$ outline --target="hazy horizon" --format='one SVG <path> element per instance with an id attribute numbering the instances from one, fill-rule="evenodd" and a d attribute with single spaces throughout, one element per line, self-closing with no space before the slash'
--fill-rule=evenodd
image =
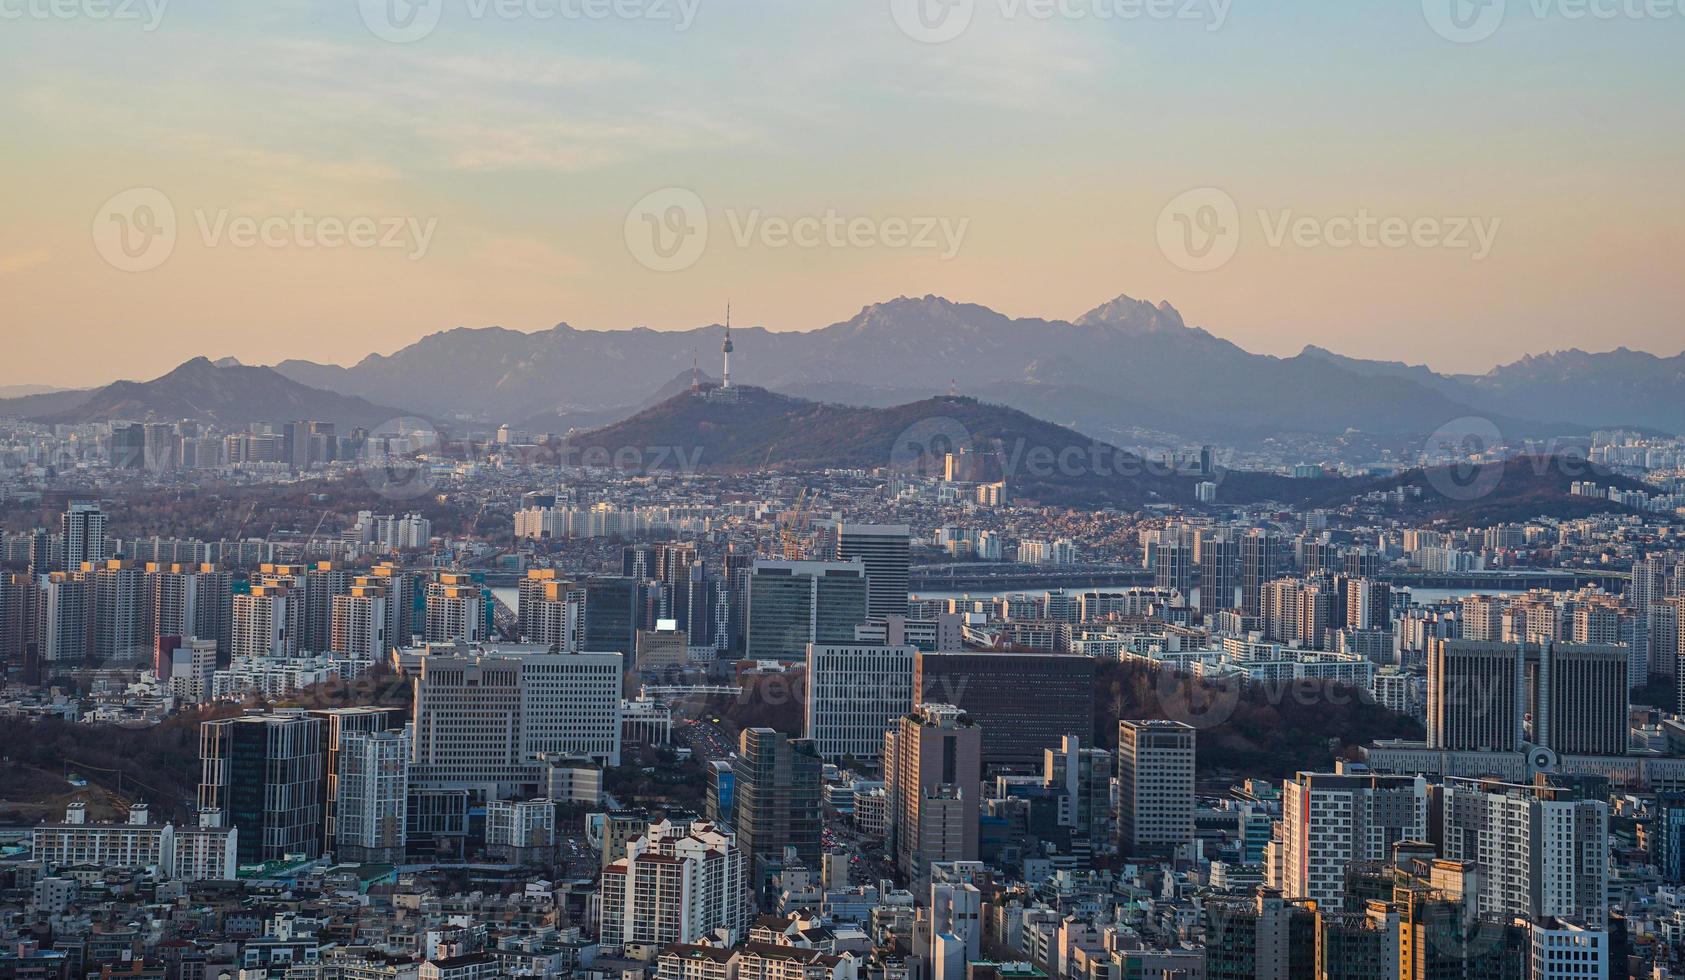
<path id="1" fill-rule="evenodd" d="M 18 136 L 0 154 L 11 209 L 0 231 L 0 289 L 11 356 L 0 362 L 0 384 L 88 385 L 160 375 L 193 355 L 348 364 L 457 326 L 684 329 L 719 320 L 729 298 L 742 322 L 810 331 L 894 296 L 936 294 L 1020 317 L 1069 318 L 1121 292 L 1174 304 L 1188 321 L 1255 353 L 1291 356 L 1310 343 L 1343 354 L 1477 374 L 1525 355 L 1572 348 L 1678 354 L 1684 133 L 1670 125 L 1680 76 L 1678 5 L 1597 3 L 1589 17 L 1565 0 L 1491 2 L 1477 21 L 1446 20 L 1447 0 L 1381 5 L 1234 6 L 1220 0 L 878 0 L 865 4 L 684 0 L 282 0 L 258 6 L 187 0 L 102 0 L 20 0 L 0 11 L 0 125 Z"/>
<path id="2" fill-rule="evenodd" d="M 203 357 L 215 362 L 231 358 L 245 365 L 271 367 L 289 360 L 306 360 L 321 364 L 350 367 L 369 356 L 389 356 L 434 334 L 461 329 L 471 330 L 492 329 L 531 335 L 543 333 L 563 325 L 585 332 L 608 332 L 650 329 L 665 332 L 681 332 L 722 326 L 723 316 L 712 320 L 688 326 L 653 327 L 643 324 L 623 326 L 599 326 L 559 320 L 546 326 L 521 328 L 497 324 L 469 325 L 429 330 L 391 348 L 366 351 L 357 356 L 343 359 L 322 359 L 292 354 L 281 354 L 265 360 L 250 360 L 221 350 L 185 351 L 159 369 L 150 373 L 119 375 L 73 383 L 46 381 L 0 379 L 0 387 L 25 387 L 33 385 L 62 389 L 97 387 L 118 381 L 149 381 L 194 358 Z M 1423 365 L 1442 374 L 1479 375 L 1529 355 L 1546 355 L 1571 348 L 1554 348 L 1549 350 L 1522 351 L 1509 360 L 1487 365 L 1476 370 L 1453 371 L 1423 359 L 1377 357 L 1372 359 L 1399 361 L 1414 366 Z M 811 332 L 848 321 L 854 314 L 812 326 L 790 326 L 745 322 L 734 309 L 733 330 L 762 329 L 776 333 Z M 998 310 L 1015 321 L 1029 319 L 1074 321 L 1082 314 L 1118 296 L 1112 296 L 1067 315 L 1014 314 Z M 1307 343 L 1291 350 L 1276 351 L 1248 349 L 1250 353 L 1292 358 L 1308 346 L 1327 346 Z M 1221 339 L 1234 341 L 1220 330 L 1209 325 L 1186 321 L 1189 329 L 1203 329 Z M 1643 350 L 1625 345 L 1631 349 L 1665 358 L 1685 353 L 1685 342 L 1678 350 Z M 1601 353 L 1615 350 L 1619 344 L 1608 347 L 1581 344 L 1576 347 L 1589 353 Z M 923 295 L 893 297 L 856 309 L 855 314 L 868 307 L 901 299 L 922 299 Z M 717 365 L 709 366 L 718 354 L 705 350 L 705 369 L 717 373 Z M 1154 304 L 1168 302 L 1182 312 L 1174 301 L 1139 297 L 1130 297 Z M 952 297 L 937 297 L 958 304 L 971 304 L 969 300 Z M 1338 348 L 1326 348 L 1337 354 L 1356 356 Z"/>

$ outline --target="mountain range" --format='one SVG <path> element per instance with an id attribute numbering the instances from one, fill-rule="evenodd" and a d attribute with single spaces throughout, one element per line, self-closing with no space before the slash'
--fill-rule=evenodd
<path id="1" fill-rule="evenodd" d="M 398 409 L 378 406 L 365 399 L 303 385 L 270 368 L 246 366 L 226 360 L 216 363 L 198 356 L 160 377 L 147 382 L 119 381 L 95 390 L 56 391 L 0 400 L 0 416 L 20 417 L 47 424 L 100 422 L 114 419 L 174 421 L 190 418 L 234 428 L 256 422 L 278 422 L 305 419 L 330 421 L 347 430 L 358 427 L 372 428 L 408 413 Z"/>
<path id="2" fill-rule="evenodd" d="M 1071 321 L 1011 318 L 982 306 L 926 296 L 870 305 L 848 320 L 805 333 L 734 327 L 733 374 L 742 381 L 813 400 L 882 407 L 902 404 L 957 388 L 984 400 L 1010 405 L 1106 439 L 1147 431 L 1238 443 L 1288 433 L 1419 435 L 1471 414 L 1490 418 L 1507 434 L 1530 436 L 1581 434 L 1593 427 L 1631 426 L 1685 432 L 1685 353 L 1669 359 L 1623 349 L 1599 354 L 1572 351 L 1528 357 L 1482 375 L 1442 375 L 1424 367 L 1349 358 L 1312 346 L 1291 359 L 1255 354 L 1186 322 L 1174 306 L 1118 297 Z M 717 324 L 679 331 L 578 329 L 566 324 L 531 334 L 496 328 L 461 328 L 434 334 L 389 355 L 372 355 L 349 367 L 289 359 L 275 369 L 304 384 L 408 407 L 433 417 L 524 423 L 628 407 L 696 362 L 716 365 L 724 328 Z"/>
<path id="3" fill-rule="evenodd" d="M 786 395 L 842 405 L 892 408 L 955 390 L 1122 445 L 1210 441 L 1243 447 L 1286 436 L 1337 437 L 1353 431 L 1381 439 L 1419 437 L 1470 415 L 1489 419 L 1508 437 L 1582 436 L 1592 429 L 1619 426 L 1685 432 L 1685 354 L 1665 358 L 1624 349 L 1595 354 L 1576 350 L 1525 357 L 1481 375 L 1440 374 L 1424 366 L 1347 357 L 1312 345 L 1288 359 L 1253 353 L 1187 322 L 1174 307 L 1120 296 L 1072 320 L 1011 318 L 985 307 L 926 295 L 867 306 L 851 319 L 805 333 L 733 326 L 735 379 Z M 252 374 L 229 386 L 204 370 L 244 366 L 198 359 L 151 383 L 122 382 L 90 391 L 57 391 L 0 401 L 0 415 L 57 420 L 91 420 L 102 417 L 206 417 L 222 420 L 304 417 L 378 421 L 409 412 L 444 423 L 501 424 L 543 433 L 595 428 L 634 414 L 689 386 L 693 364 L 716 365 L 725 328 L 717 323 L 682 331 L 577 329 L 564 323 L 532 334 L 495 327 L 454 329 L 429 335 L 391 354 L 371 355 L 349 367 L 298 360 L 281 361 L 269 375 Z M 178 381 L 210 382 L 214 392 L 195 394 Z"/>

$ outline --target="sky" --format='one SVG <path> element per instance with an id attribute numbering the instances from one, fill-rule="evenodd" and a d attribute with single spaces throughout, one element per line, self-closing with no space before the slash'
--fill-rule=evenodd
<path id="1" fill-rule="evenodd" d="M 813 330 L 895 296 L 933 293 L 1023 317 L 1071 318 L 1119 294 L 1172 303 L 1193 323 L 1255 351 L 1290 356 L 1306 345 L 1469 372 L 1551 349 L 1632 347 L 1671 356 L 1683 349 L 1678 258 L 1685 250 L 1685 134 L 1678 95 L 1685 70 L 1685 0 L 499 0 L 0 0 L 0 384 L 83 385 L 152 377 L 197 354 L 266 364 L 292 357 L 347 364 L 456 326 L 681 329 L 719 321 L 729 300 L 736 323 Z"/>

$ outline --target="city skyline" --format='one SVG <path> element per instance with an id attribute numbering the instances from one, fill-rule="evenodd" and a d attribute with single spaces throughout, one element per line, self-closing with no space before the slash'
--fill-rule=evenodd
<path id="1" fill-rule="evenodd" d="M 1513 5 L 1497 30 L 1473 44 L 1415 4 L 1348 10 L 1177 5 L 1176 16 L 1113 16 L 1115 4 L 959 4 L 964 30 L 944 41 L 897 22 L 895 5 L 852 8 L 634 4 L 640 17 L 571 17 L 561 5 L 446 3 L 435 27 L 408 43 L 386 40 L 369 9 L 303 0 L 251 9 L 126 5 L 134 19 L 63 16 L 25 4 L 0 41 L 0 123 L 31 138 L 0 157 L 16 206 L 0 240 L 0 278 L 16 328 L 0 384 L 82 385 L 159 374 L 196 353 L 262 364 L 293 356 L 346 364 L 455 326 L 679 329 L 714 320 L 735 295 L 741 323 L 812 330 L 891 296 L 933 293 L 1023 316 L 1070 316 L 1119 291 L 1164 300 L 1247 350 L 1287 356 L 1312 343 L 1347 354 L 1477 373 L 1521 355 L 1579 346 L 1679 353 L 1671 255 L 1684 205 L 1675 185 L 1680 135 L 1654 126 L 1680 70 L 1664 30 L 1638 10 L 1577 18 L 1550 4 Z M 140 271 L 101 252 L 113 235 L 150 229 L 135 190 L 160 193 L 174 216 L 170 253 Z M 365 245 L 312 246 L 358 218 L 374 222 Z M 652 254 L 634 236 L 697 229 L 706 217 L 706 241 L 673 238 Z M 1235 232 L 1233 254 L 1200 241 L 1184 254 L 1181 237 Z M 1380 228 L 1360 228 L 1391 219 L 1411 228 L 1391 246 Z M 79 348 L 74 364 L 51 355 L 66 342 Z"/>
<path id="2" fill-rule="evenodd" d="M 0 0 L 0 180 L 8 189 L 0 259 L 0 978 L 383 980 L 1349 980 L 1685 978 L 1685 333 L 1678 324 L 1684 134 L 1675 119 L 1685 0 L 1404 0 L 1398 4 L 1185 0 Z"/>

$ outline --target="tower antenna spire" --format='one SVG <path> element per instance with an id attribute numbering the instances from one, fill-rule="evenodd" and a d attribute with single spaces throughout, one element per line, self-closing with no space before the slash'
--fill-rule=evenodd
<path id="1" fill-rule="evenodd" d="M 722 381 L 721 390 L 729 390 L 731 386 L 730 375 L 730 356 L 734 349 L 730 334 L 731 305 L 728 299 L 725 321 L 725 338 L 722 345 L 723 363 Z"/>

